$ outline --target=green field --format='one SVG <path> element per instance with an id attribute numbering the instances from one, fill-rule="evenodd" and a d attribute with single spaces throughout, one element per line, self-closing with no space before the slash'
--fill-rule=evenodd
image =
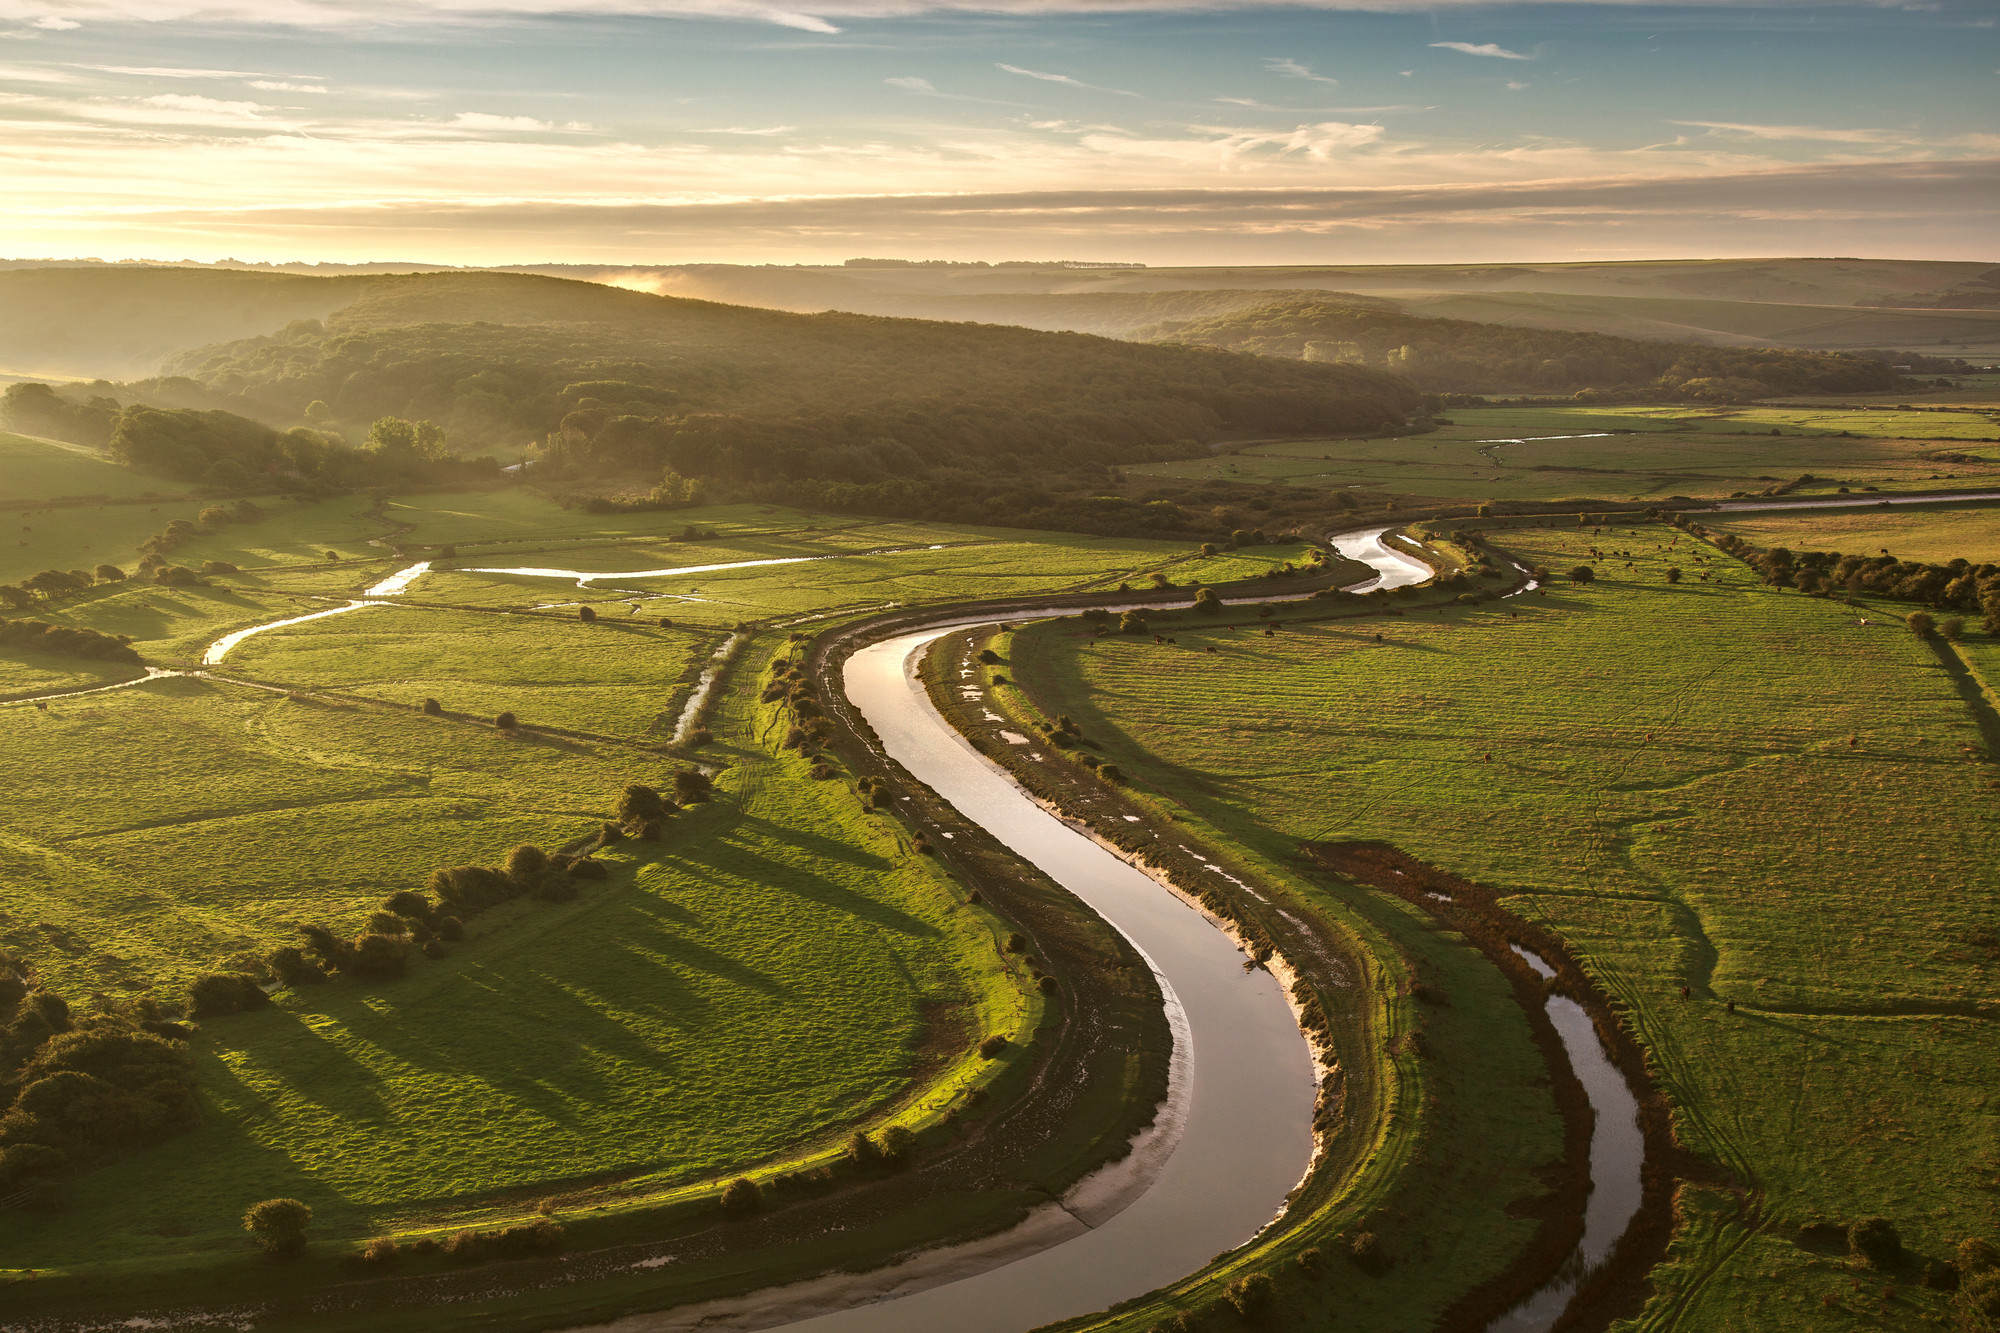
<path id="1" fill-rule="evenodd" d="M 999 952 L 996 919 L 961 902 L 934 861 L 913 855 L 898 823 L 864 815 L 845 784 L 806 781 L 798 758 L 777 746 L 786 725 L 751 685 L 784 630 L 762 631 L 718 692 L 701 761 L 717 770 L 718 798 L 673 820 L 660 847 L 627 839 L 603 855 L 613 874 L 572 903 L 512 902 L 479 917 L 442 963 L 415 957 L 406 979 L 283 990 L 270 1011 L 207 1020 L 196 1043 L 204 1124 L 191 1134 L 77 1177 L 58 1216 L 0 1211 L 0 1245 L 11 1268 L 89 1272 L 237 1254 L 245 1199 L 292 1194 L 316 1208 L 315 1234 L 334 1240 L 448 1227 L 454 1218 L 515 1214 L 545 1194 L 615 1187 L 621 1200 L 667 1204 L 747 1165 L 828 1151 L 854 1122 L 891 1113 L 915 1093 L 995 1075 L 970 1049 L 984 1033 L 1027 1034 L 1045 1003 Z M 402 600 L 245 639 L 213 680 L 183 678 L 8 710 L 0 756 L 18 775 L 0 837 L 0 943 L 60 994 L 175 1001 L 192 975 L 294 942 L 302 922 L 352 934 L 379 901 L 445 865 L 496 862 L 522 841 L 554 848 L 594 833 L 631 780 L 663 785 L 676 761 L 659 753 L 693 677 L 738 619 L 827 614 L 839 607 L 1111 585 L 1154 568 L 1211 578 L 1268 567 L 1301 548 L 1268 547 L 1202 561 L 1185 545 L 850 522 L 837 532 L 729 532 L 697 543 L 595 533 L 563 547 L 616 567 L 850 555 L 742 571 L 699 603 L 647 603 L 644 617 L 503 614 L 543 597 L 575 599 L 573 584 L 441 571 L 417 582 Z M 409 562 L 377 552 L 330 566 L 243 544 L 254 524 L 203 541 L 238 540 L 245 571 L 197 588 L 110 585 L 48 607 L 48 618 L 130 636 L 151 662 L 191 664 L 223 632 L 330 605 Z M 0 698 L 130 678 L 133 668 L 22 655 L 0 660 Z M 356 501 L 320 505 L 314 541 L 370 524 Z M 527 723 L 593 733 L 602 741 L 497 731 L 484 721 L 504 707 Z M 331 690 L 298 700 L 234 680 Z M 469 721 L 404 708 L 432 695 Z"/>
<path id="2" fill-rule="evenodd" d="M 1014 638 L 1014 675 L 1050 711 L 1067 711 L 1117 762 L 1224 842 L 1275 864 L 1301 840 L 1378 839 L 1511 895 L 1511 907 L 1558 930 L 1627 1011 L 1675 1108 L 1681 1140 L 1759 1200 L 1751 1222 L 1692 1196 L 1674 1260 L 1659 1272 L 1644 1328 L 1718 1328 L 1751 1316 L 1757 1328 L 1873 1327 L 1878 1300 L 1851 1290 L 1844 1260 L 1799 1244 L 1797 1227 L 1813 1219 L 1889 1215 L 1921 1258 L 1943 1259 L 1962 1237 L 2000 1231 L 1991 1184 L 2000 1165 L 2000 1116 L 1993 1105 L 1995 957 L 1972 942 L 1995 913 L 2000 832 L 1979 730 L 1933 650 L 1882 614 L 1768 589 L 1726 557 L 1693 566 L 1689 537 L 1649 525 L 1588 535 L 1525 529 L 1497 539 L 1528 564 L 1573 565 L 1598 541 L 1609 554 L 1591 588 L 1385 620 L 1293 624 L 1275 638 L 1181 623 L 1173 647 L 1113 635 L 1084 653 L 1068 631 L 1042 628 Z M 1660 575 L 1668 561 L 1714 571 L 1708 582 L 1669 587 Z M 1906 1308 L 1938 1310 L 1936 1299 L 1910 1290 Z"/>
<path id="3" fill-rule="evenodd" d="M 179 494 L 184 488 L 168 482 L 143 477 L 112 462 L 94 450 L 58 441 L 0 431 L 0 493 L 0 505 L 86 496 L 116 498 Z"/>
<path id="4" fill-rule="evenodd" d="M 1841 484 L 1889 491 L 1932 488 L 1945 479 L 1968 485 L 2000 485 L 2000 453 L 1990 443 L 1945 443 L 1959 436 L 1982 442 L 2000 440 L 2000 423 L 1979 414 L 1753 408 L 1558 407 L 1453 409 L 1439 430 L 1402 438 L 1260 443 L 1201 459 L 1134 466 L 1126 470 L 1135 478 L 1260 482 L 1447 500 L 1552 501 L 1571 499 L 1647 500 L 1670 497 L 1723 498 L 1808 474 L 1820 479 L 1793 494 L 1833 493 Z M 1942 451 L 1968 454 L 1982 461 L 1946 463 L 1928 456 Z"/>
<path id="5" fill-rule="evenodd" d="M 2000 506 L 1925 507 L 1731 515 L 1704 520 L 1704 525 L 1718 532 L 1734 533 L 1762 548 L 1781 546 L 1797 551 L 1834 551 L 1873 556 L 1884 550 L 1901 559 L 1945 564 L 1961 558 L 1974 564 L 2000 562 Z"/>

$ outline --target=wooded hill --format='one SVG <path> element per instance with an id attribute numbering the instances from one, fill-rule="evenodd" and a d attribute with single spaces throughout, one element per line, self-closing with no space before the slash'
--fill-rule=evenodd
<path id="1" fill-rule="evenodd" d="M 1166 322 L 1136 332 L 1136 336 L 1273 356 L 1359 365 L 1392 371 L 1426 391 L 1442 393 L 1570 393 L 1586 389 L 1625 396 L 1739 401 L 1780 394 L 1886 391 L 1898 385 L 1897 373 L 1882 361 L 1851 354 L 1645 341 L 1607 335 L 1423 317 L 1336 300 L 1292 298 L 1204 319 Z"/>
<path id="2" fill-rule="evenodd" d="M 839 314 L 801 315 L 653 296 L 590 284 L 523 275 L 433 274 L 364 279 L 364 295 L 325 320 L 296 321 L 278 333 L 204 348 L 169 362 L 167 379 L 133 387 L 150 394 L 205 392 L 231 411 L 278 424 L 301 421 L 349 433 L 383 416 L 437 421 L 458 451 L 554 436 L 554 458 L 580 465 L 659 468 L 730 483 L 805 479 L 866 484 L 885 480 L 1102 475 L 1109 465 L 1189 455 L 1226 436 L 1398 430 L 1422 405 L 1409 383 L 1371 368 L 1283 362 L 1195 347 L 1144 346 L 1081 335 Z"/>

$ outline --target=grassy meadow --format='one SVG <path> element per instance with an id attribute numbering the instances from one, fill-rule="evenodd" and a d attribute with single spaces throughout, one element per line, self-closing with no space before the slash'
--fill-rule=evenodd
<path id="1" fill-rule="evenodd" d="M 1797 494 L 1833 493 L 1839 485 L 1897 490 L 1933 488 L 1944 479 L 1967 485 L 2000 486 L 2000 421 L 1973 412 L 1672 407 L 1452 408 L 1440 429 L 1422 435 L 1365 440 L 1287 441 L 1247 445 L 1209 457 L 1129 467 L 1131 477 L 1254 482 L 1458 499 L 1540 502 L 1589 497 L 1642 501 L 1673 496 L 1721 498 L 1810 474 L 1823 482 L 1798 488 Z M 1966 454 L 1983 461 L 1944 463 L 1928 456 L 1941 451 Z"/>
<path id="2" fill-rule="evenodd" d="M 1178 622 L 1173 646 L 1114 635 L 1085 650 L 1072 632 L 1046 626 L 1014 637 L 1013 676 L 1050 711 L 1068 711 L 1140 784 L 1179 804 L 1196 828 L 1276 864 L 1302 840 L 1382 839 L 1445 869 L 1510 892 L 1512 907 L 1557 929 L 1627 1010 L 1675 1106 L 1682 1141 L 1760 1197 L 1752 1214 L 1692 1198 L 1675 1258 L 1654 1275 L 1659 1293 L 1639 1327 L 1875 1328 L 1880 1300 L 1850 1284 L 1844 1261 L 1799 1243 L 1797 1227 L 1811 1220 L 1888 1215 L 1920 1258 L 1941 1259 L 1965 1236 L 1999 1233 L 2000 1113 L 1991 1102 L 1997 958 L 1977 943 L 1995 914 L 2000 822 L 1978 728 L 1934 648 L 1904 631 L 1896 608 L 1858 608 L 1762 587 L 1747 570 L 1666 526 L 1531 530 L 1500 532 L 1495 543 L 1529 563 L 1567 569 L 1601 548 L 1597 582 L 1468 608 L 1290 625 L 1275 636 Z M 1907 1289 L 1898 1299 L 1936 1311 L 1937 1299 Z M 1690 582 L 1668 586 L 1667 565 L 1689 569 Z"/>
<path id="3" fill-rule="evenodd" d="M 21 502 L 83 496 L 121 498 L 174 494 L 184 489 L 172 483 L 144 477 L 108 460 L 96 451 L 64 442 L 0 431 L 0 475 L 5 477 L 4 496 L 0 496 L 0 506 Z"/>
<path id="4" fill-rule="evenodd" d="M 1900 559 L 1941 563 L 1963 558 L 1975 564 L 2000 561 L 2000 507 L 1989 505 L 1879 508 L 1875 509 L 1732 514 L 1703 519 L 1704 525 L 1718 532 L 1733 533 L 1763 548 L 1783 546 L 1795 551 L 1834 551 L 1871 556 L 1885 550 Z"/>
<path id="5" fill-rule="evenodd" d="M 205 1020 L 195 1042 L 204 1123 L 191 1134 L 77 1177 L 60 1215 L 0 1212 L 7 1267 L 110 1272 L 239 1253 L 244 1201 L 284 1193 L 308 1201 L 324 1238 L 440 1229 L 465 1216 L 521 1209 L 548 1195 L 668 1202 L 747 1165 L 829 1150 L 855 1121 L 892 1114 L 917 1091 L 995 1075 L 971 1050 L 982 1034 L 1031 1032 L 1045 1001 L 1002 955 L 997 919 L 959 901 L 941 870 L 838 782 L 809 782 L 753 682 L 783 631 L 762 631 L 718 692 L 700 761 L 717 772 L 718 799 L 673 819 L 658 846 L 628 839 L 603 854 L 612 876 L 567 904 L 513 901 L 476 918 L 443 962 L 416 957 L 403 980 L 286 989 L 268 1011 Z M 690 680 L 737 620 L 837 615 L 840 607 L 1118 583 L 1155 567 L 1215 579 L 1299 552 L 1276 546 L 1202 561 L 1185 545 L 869 523 L 782 538 L 763 516 L 694 543 L 656 532 L 579 538 L 582 567 L 664 566 L 827 555 L 849 557 L 746 570 L 719 596 L 660 626 L 658 602 L 621 622 L 498 613 L 579 594 L 572 584 L 442 570 L 417 582 L 402 600 L 244 639 L 221 668 L 232 679 L 326 688 L 338 697 L 299 700 L 219 679 L 175 677 L 7 712 L 0 757 L 20 777 L 0 826 L 0 943 L 60 994 L 175 999 L 192 975 L 294 942 L 301 922 L 352 934 L 381 899 L 446 865 L 495 862 L 522 841 L 554 848 L 595 832 L 628 781 L 664 785 L 678 761 L 659 753 Z M 222 632 L 328 605 L 410 562 L 367 547 L 335 565 L 287 559 L 282 547 L 207 586 L 108 585 L 47 608 L 49 619 L 130 635 L 150 662 L 191 663 Z M 0 697 L 133 677 L 131 667 L 18 656 L 0 660 Z M 502 710 L 606 740 L 500 732 L 478 720 Z M 370 705 L 436 698 L 474 722 Z M 329 503 L 318 512 L 358 534 L 374 523 L 357 506 Z M 246 541 L 262 524 L 206 538 Z"/>

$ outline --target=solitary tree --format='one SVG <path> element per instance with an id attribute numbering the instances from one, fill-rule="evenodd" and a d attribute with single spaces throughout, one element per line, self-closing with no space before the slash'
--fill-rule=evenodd
<path id="1" fill-rule="evenodd" d="M 1212 614 L 1219 613 L 1223 608 L 1223 603 L 1212 588 L 1202 588 L 1197 592 L 1194 603 L 1194 609 L 1201 613 Z"/>
<path id="2" fill-rule="evenodd" d="M 101 563 L 95 566 L 94 574 L 97 581 L 106 583 L 123 581 L 126 577 L 124 571 L 117 565 L 106 563 Z"/>
<path id="3" fill-rule="evenodd" d="M 1936 627 L 1935 619 L 1928 613 L 1923 611 L 1916 611 L 1909 615 L 1906 623 L 1911 632 L 1919 638 L 1927 639 L 1931 637 Z"/>
<path id="4" fill-rule="evenodd" d="M 1567 576 L 1574 585 L 1586 585 L 1593 581 L 1595 576 L 1595 571 L 1588 564 L 1581 564 L 1569 570 Z"/>
<path id="5" fill-rule="evenodd" d="M 514 730 L 518 725 L 518 720 L 515 714 L 509 710 L 498 715 L 495 722 L 496 727 L 502 730 L 509 731 Z"/>
<path id="6" fill-rule="evenodd" d="M 1939 625 L 1939 631 L 1947 641 L 1956 643 L 1962 639 L 1965 623 L 1965 617 L 1954 616 L 1946 619 Z"/>
<path id="7" fill-rule="evenodd" d="M 1665 572 L 1665 579 L 1670 584 L 1676 584 L 1680 582 L 1682 577 L 1682 570 L 1678 567 L 1669 567 Z"/>
<path id="8" fill-rule="evenodd" d="M 746 1177 L 739 1177 L 731 1182 L 720 1195 L 720 1202 L 723 1209 L 733 1215 L 745 1215 L 756 1212 L 761 1205 L 761 1194 L 755 1182 Z"/>
<path id="9" fill-rule="evenodd" d="M 580 607 L 578 613 L 580 621 L 587 623 L 593 622 L 597 619 L 597 615 L 595 611 L 591 606 L 586 605 Z"/>
<path id="10" fill-rule="evenodd" d="M 243 1218 L 244 1229 L 255 1236 L 267 1254 L 280 1257 L 296 1255 L 305 1249 L 307 1229 L 312 1217 L 312 1208 L 294 1198 L 277 1198 L 259 1202 L 247 1210 Z"/>
<path id="11" fill-rule="evenodd" d="M 506 863 L 506 872 L 515 879 L 528 879 L 544 873 L 549 867 L 548 855 L 539 847 L 532 844 L 523 844 L 515 847 L 509 852 Z"/>

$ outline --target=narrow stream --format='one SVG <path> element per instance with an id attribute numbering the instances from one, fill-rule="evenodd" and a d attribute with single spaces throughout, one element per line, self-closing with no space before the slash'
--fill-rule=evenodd
<path id="1" fill-rule="evenodd" d="M 1638 1107 L 1630 1087 L 1605 1050 L 1589 1014 L 1575 1001 L 1565 996 L 1551 996 L 1545 1007 L 1593 1110 L 1594 1120 L 1589 1156 L 1591 1191 L 1587 1200 L 1582 1238 L 1551 1280 L 1518 1305 L 1488 1325 L 1488 1333 L 1545 1333 L 1563 1312 L 1582 1280 L 1607 1260 L 1641 1205 L 1645 1143 L 1638 1122 Z M 1555 977 L 1555 969 L 1535 953 L 1517 944 L 1510 946 L 1544 980 Z"/>

